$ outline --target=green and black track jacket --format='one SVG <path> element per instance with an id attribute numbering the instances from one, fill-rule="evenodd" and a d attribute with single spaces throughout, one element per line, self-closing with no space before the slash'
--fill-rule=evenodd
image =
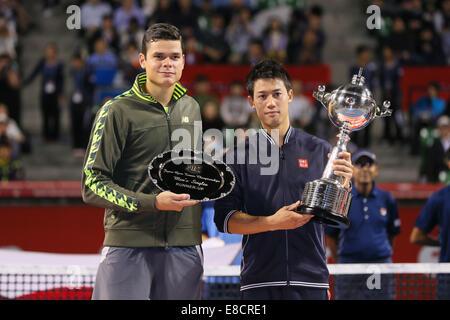
<path id="1" fill-rule="evenodd" d="M 171 149 L 176 142 L 171 141 L 172 131 L 181 128 L 186 129 L 191 135 L 191 148 L 195 149 L 194 120 L 197 127 L 196 132 L 201 132 L 201 119 L 199 105 L 194 99 L 186 94 L 186 89 L 177 82 L 172 98 L 166 110 L 162 105 L 149 95 L 143 92 L 142 88 L 146 81 L 146 74 L 142 73 L 137 76 L 133 88 L 107 102 L 97 113 L 93 126 L 83 166 L 82 181 L 82 196 L 85 203 L 106 208 L 104 219 L 105 239 L 104 246 L 136 247 L 185 246 L 201 244 L 201 205 L 186 207 L 182 212 L 166 211 L 158 211 L 155 207 L 155 198 L 160 191 L 151 181 L 148 176 L 148 165 L 154 157 L 163 152 Z"/>

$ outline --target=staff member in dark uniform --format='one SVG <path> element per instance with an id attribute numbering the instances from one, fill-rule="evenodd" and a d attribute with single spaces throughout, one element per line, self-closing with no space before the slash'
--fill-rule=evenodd
<path id="1" fill-rule="evenodd" d="M 304 189 L 305 183 L 321 177 L 328 160 L 327 156 L 331 148 L 330 143 L 292 127 L 289 121 L 288 106 L 294 97 L 289 75 L 279 63 L 273 60 L 265 60 L 254 66 L 247 77 L 248 100 L 261 122 L 261 128 L 256 134 L 229 151 L 228 155 L 233 154 L 239 159 L 230 165 L 236 177 L 235 187 L 229 195 L 215 202 L 215 221 L 219 231 L 244 235 L 242 240 L 243 254 L 241 265 L 241 289 L 243 299 L 327 299 L 328 281 L 329 273 L 326 265 L 324 225 L 309 222 L 312 216 L 307 214 L 300 214 L 294 211 L 301 204 L 298 200 Z M 345 186 L 349 187 L 352 171 L 349 152 L 341 152 L 333 167 L 334 173 L 345 178 Z M 263 153 L 278 164 L 270 171 L 262 159 Z M 258 161 L 253 161 L 257 155 Z"/>
<path id="2" fill-rule="evenodd" d="M 353 185 L 352 193 L 353 197 L 348 217 L 350 221 L 349 229 L 326 228 L 327 240 L 333 259 L 338 263 L 390 263 L 393 251 L 394 239 L 400 232 L 400 223 L 396 201 L 389 193 L 379 189 L 374 181 L 379 171 L 375 154 L 364 149 L 355 153 L 351 159 L 354 164 Z M 336 280 L 335 299 L 393 299 L 393 277 L 386 275 L 381 275 L 380 288 L 368 285 L 368 275 L 339 275 Z"/>

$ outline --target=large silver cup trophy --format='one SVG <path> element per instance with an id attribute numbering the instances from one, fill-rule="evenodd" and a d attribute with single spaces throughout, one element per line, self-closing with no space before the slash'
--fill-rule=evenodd
<path id="1" fill-rule="evenodd" d="M 315 216 L 311 220 L 337 228 L 346 228 L 349 224 L 347 214 L 350 207 L 352 195 L 343 185 L 345 179 L 335 175 L 332 169 L 333 161 L 338 158 L 338 153 L 342 152 L 347 150 L 346 146 L 350 139 L 349 134 L 353 131 L 361 130 L 377 117 L 391 116 L 390 101 L 384 101 L 381 107 L 377 106 L 375 101 L 371 92 L 365 85 L 365 80 L 362 74 L 363 69 L 361 67 L 358 74 L 353 76 L 351 83 L 341 86 L 330 93 L 325 92 L 325 86 L 320 85 L 313 95 L 327 110 L 329 118 L 334 125 L 339 128 L 338 140 L 337 144 L 332 151 L 324 172 L 322 178 L 306 183 L 304 191 L 301 198 L 302 203 L 296 210 L 301 213 L 307 213 Z"/>

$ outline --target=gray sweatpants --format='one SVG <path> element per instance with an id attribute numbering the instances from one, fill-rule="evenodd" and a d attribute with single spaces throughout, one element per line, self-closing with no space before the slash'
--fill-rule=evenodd
<path id="1" fill-rule="evenodd" d="M 190 246 L 186 247 L 176 247 L 162 248 L 158 247 L 146 248 L 104 247 L 102 253 L 102 258 L 97 273 L 92 299 L 97 300 L 144 300 L 148 299 L 163 300 L 192 300 L 201 298 L 201 289 L 203 270 L 203 255 L 200 246 Z"/>

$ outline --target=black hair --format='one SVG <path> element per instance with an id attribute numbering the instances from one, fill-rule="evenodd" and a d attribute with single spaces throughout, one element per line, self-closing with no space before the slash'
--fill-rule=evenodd
<path id="1" fill-rule="evenodd" d="M 279 62 L 273 59 L 266 59 L 253 66 L 253 67 L 247 76 L 246 81 L 246 87 L 249 94 L 253 99 L 254 89 L 254 85 L 257 80 L 262 79 L 278 79 L 282 80 L 287 90 L 288 91 L 292 89 L 291 80 L 289 74 Z"/>
<path id="2" fill-rule="evenodd" d="M 166 23 L 155 23 L 148 28 L 145 32 L 143 37 L 141 51 L 145 56 L 147 52 L 148 44 L 153 41 L 164 40 L 177 40 L 181 41 L 183 53 L 184 51 L 184 47 L 181 33 L 179 29 L 173 25 Z"/>

